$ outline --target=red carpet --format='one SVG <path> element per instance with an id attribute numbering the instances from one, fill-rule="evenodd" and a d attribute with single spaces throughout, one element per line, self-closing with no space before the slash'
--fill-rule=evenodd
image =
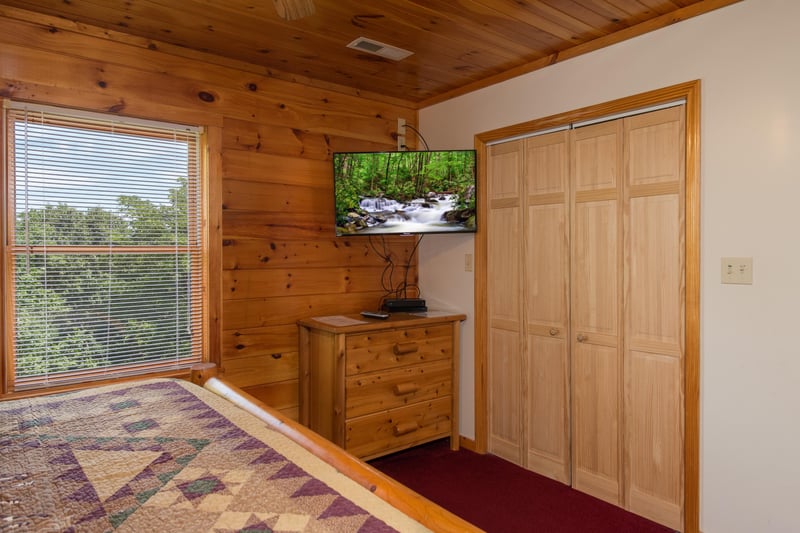
<path id="1" fill-rule="evenodd" d="M 373 466 L 454 513 L 489 532 L 596 533 L 668 533 L 672 530 L 517 466 L 495 456 L 476 454 L 466 450 L 450 451 L 447 438 L 371 461 Z"/>

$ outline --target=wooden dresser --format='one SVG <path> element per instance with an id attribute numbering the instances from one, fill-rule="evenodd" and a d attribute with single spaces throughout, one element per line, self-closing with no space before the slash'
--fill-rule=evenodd
<path id="1" fill-rule="evenodd" d="M 359 315 L 308 318 L 299 321 L 300 422 L 362 459 L 369 459 L 443 437 L 450 437 L 451 449 L 458 449 L 458 354 L 460 321 L 466 319 L 464 314 L 432 312 L 421 314 L 394 313 L 386 320 L 365 318 Z"/>

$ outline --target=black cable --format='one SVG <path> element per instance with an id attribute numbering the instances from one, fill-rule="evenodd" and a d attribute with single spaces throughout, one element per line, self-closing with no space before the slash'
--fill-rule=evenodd
<path id="1" fill-rule="evenodd" d="M 391 260 L 389 256 L 386 252 L 385 239 L 381 238 L 384 240 L 383 248 L 384 247 L 383 253 L 377 249 L 372 239 L 372 235 L 368 235 L 368 241 L 372 249 L 377 256 L 384 261 L 388 262 Z"/>
<path id="2" fill-rule="evenodd" d="M 393 283 L 393 275 L 395 266 L 395 262 L 391 255 L 386 243 L 385 236 L 381 235 L 381 243 L 383 250 L 378 250 L 370 234 L 368 241 L 372 249 L 377 256 L 385 262 L 384 268 L 381 274 L 381 289 L 385 292 L 380 299 L 377 309 L 381 309 L 386 298 L 394 293 L 396 290 Z"/>
<path id="3" fill-rule="evenodd" d="M 426 151 L 431 151 L 426 141 L 420 132 L 415 127 L 410 125 L 411 124 L 405 124 L 405 127 L 410 129 L 415 132 L 418 137 L 419 137 L 425 147 Z"/>
<path id="4" fill-rule="evenodd" d="M 402 285 L 403 298 L 407 298 L 407 292 L 408 284 L 407 280 L 409 271 L 411 266 L 411 262 L 418 247 L 424 237 L 424 234 L 420 234 L 410 254 L 405 266 L 405 270 L 404 279 Z M 417 287 L 418 293 L 418 297 L 420 294 L 419 287 Z"/>
<path id="5" fill-rule="evenodd" d="M 408 299 L 408 290 L 412 289 L 416 291 L 417 297 L 421 297 L 421 290 L 417 283 L 408 284 L 408 276 L 414 256 L 425 234 L 419 235 L 404 267 L 405 271 L 403 281 L 396 286 L 394 285 L 393 280 L 395 265 L 395 261 L 383 235 L 381 237 L 382 251 L 378 249 L 371 236 L 368 237 L 368 242 L 374 253 L 386 263 L 381 275 L 381 287 L 384 293 L 379 302 L 378 309 L 381 309 L 387 297 L 392 296 L 397 299 Z"/>

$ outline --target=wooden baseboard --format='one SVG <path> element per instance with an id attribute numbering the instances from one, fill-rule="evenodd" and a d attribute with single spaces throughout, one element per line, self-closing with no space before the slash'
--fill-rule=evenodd
<path id="1" fill-rule="evenodd" d="M 474 439 L 470 439 L 460 435 L 459 440 L 460 447 L 477 453 L 477 447 L 476 443 Z"/>

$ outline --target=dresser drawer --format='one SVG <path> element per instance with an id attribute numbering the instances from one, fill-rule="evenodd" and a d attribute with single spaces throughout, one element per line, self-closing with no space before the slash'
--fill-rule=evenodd
<path id="1" fill-rule="evenodd" d="M 360 458 L 367 459 L 440 437 L 451 435 L 451 396 L 435 400 L 416 404 L 349 420 L 346 422 L 345 449 Z"/>
<path id="2" fill-rule="evenodd" d="M 452 362 L 448 359 L 424 364 L 398 368 L 377 373 L 360 374 L 346 378 L 346 418 L 352 418 L 409 404 L 449 396 L 452 392 Z"/>
<path id="3" fill-rule="evenodd" d="M 452 326 L 447 324 L 421 327 L 416 327 L 349 335 L 346 341 L 346 375 L 350 376 L 367 372 L 386 370 L 428 362 L 452 358 Z"/>

